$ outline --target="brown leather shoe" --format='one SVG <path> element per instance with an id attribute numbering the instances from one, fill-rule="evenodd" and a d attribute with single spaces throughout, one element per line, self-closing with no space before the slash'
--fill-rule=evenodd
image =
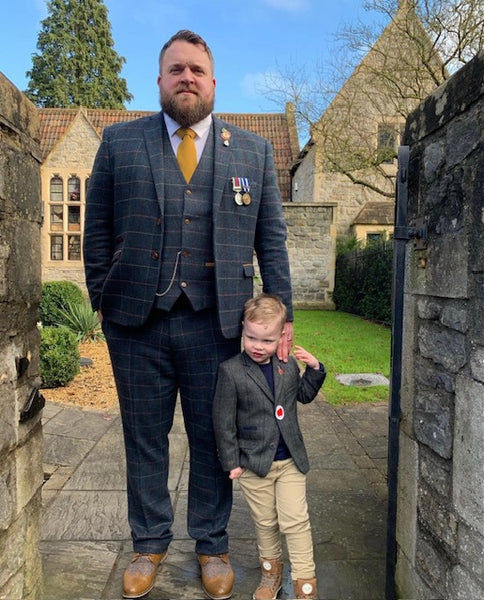
<path id="1" fill-rule="evenodd" d="M 207 596 L 213 600 L 225 600 L 231 597 L 233 591 L 234 577 L 234 573 L 227 554 L 223 554 L 212 556 L 199 554 L 198 558 L 201 569 L 201 575 L 202 587 Z"/>
<path id="2" fill-rule="evenodd" d="M 130 563 L 126 569 L 123 576 L 123 597 L 129 599 L 135 599 L 140 598 L 148 593 L 153 588 L 155 580 L 157 568 L 166 559 L 167 551 L 161 554 L 135 553 Z"/>

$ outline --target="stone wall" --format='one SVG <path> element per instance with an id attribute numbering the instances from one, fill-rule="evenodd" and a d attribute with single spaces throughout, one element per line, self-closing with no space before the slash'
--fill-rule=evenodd
<path id="1" fill-rule="evenodd" d="M 404 327 L 398 498 L 396 583 L 399 598 L 470 600 L 484 597 L 484 487 L 483 482 L 484 390 L 484 211 L 483 96 L 484 54 L 481 54 L 425 100 L 407 121 L 405 142 L 410 148 L 408 221 L 424 216 L 428 224 L 428 247 L 424 250 L 415 250 L 408 244 L 405 278 Z"/>
<path id="2" fill-rule="evenodd" d="M 334 207 L 330 205 L 291 203 L 285 203 L 283 209 L 288 231 L 287 244 L 291 269 L 291 276 L 293 288 L 294 306 L 299 309 L 320 309 L 333 310 L 332 293 L 334 289 L 335 249 L 334 214 Z"/>
<path id="3" fill-rule="evenodd" d="M 38 380 L 39 369 L 38 356 L 39 338 L 37 324 L 40 296 L 40 167 L 39 126 L 36 108 L 0 73 L 0 600 L 33 600 L 40 598 L 41 568 L 39 549 L 40 529 L 42 470 L 42 432 L 39 414 L 20 424 L 20 414 Z"/>

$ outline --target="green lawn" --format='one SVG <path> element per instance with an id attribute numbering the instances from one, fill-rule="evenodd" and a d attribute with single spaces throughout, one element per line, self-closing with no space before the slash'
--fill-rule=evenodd
<path id="1" fill-rule="evenodd" d="M 364 402 L 387 401 L 389 397 L 389 386 L 360 387 L 343 385 L 336 379 L 336 375 L 355 373 L 379 373 L 389 378 L 390 370 L 391 332 L 388 327 L 369 322 L 347 313 L 332 311 L 295 311 L 294 330 L 295 344 L 303 346 L 325 364 L 327 377 L 322 389 L 322 393 L 327 401 L 334 405 L 353 402 Z"/>

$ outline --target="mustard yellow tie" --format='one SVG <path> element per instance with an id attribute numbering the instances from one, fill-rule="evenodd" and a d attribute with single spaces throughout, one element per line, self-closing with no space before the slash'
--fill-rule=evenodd
<path id="1" fill-rule="evenodd" d="M 197 166 L 197 157 L 195 143 L 194 141 L 195 133 L 191 128 L 179 128 L 176 132 L 181 139 L 177 152 L 177 159 L 182 172 L 187 183 L 189 182 Z"/>

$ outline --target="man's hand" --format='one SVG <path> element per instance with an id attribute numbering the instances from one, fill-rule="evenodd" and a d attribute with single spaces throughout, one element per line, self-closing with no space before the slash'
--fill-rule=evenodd
<path id="1" fill-rule="evenodd" d="M 278 358 L 284 362 L 287 362 L 292 346 L 293 342 L 293 322 L 286 322 L 284 327 L 284 331 L 279 342 L 277 350 L 277 354 Z"/>

